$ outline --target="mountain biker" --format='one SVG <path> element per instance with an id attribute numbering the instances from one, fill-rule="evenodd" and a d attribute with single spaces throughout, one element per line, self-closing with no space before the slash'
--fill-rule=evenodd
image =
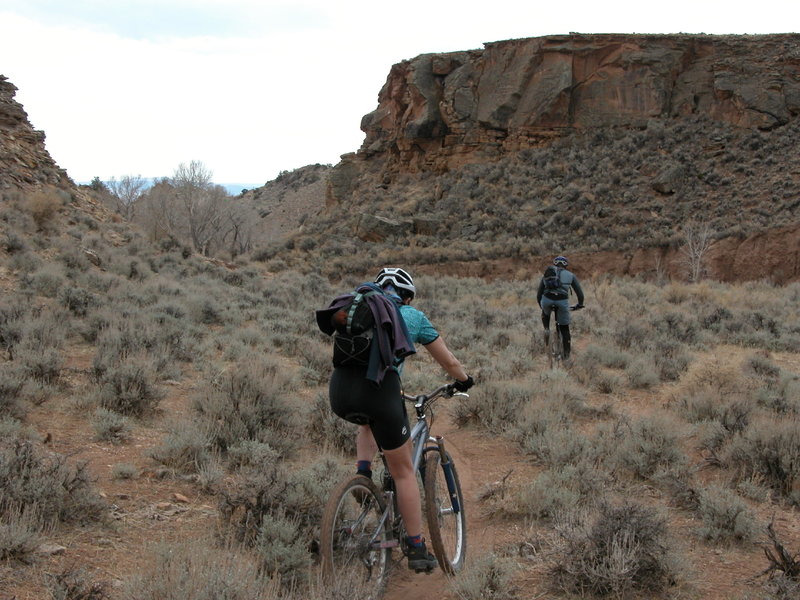
<path id="1" fill-rule="evenodd" d="M 400 376 L 403 362 L 386 372 L 379 385 L 367 379 L 363 367 L 335 367 L 329 386 L 331 408 L 338 416 L 359 425 L 356 438 L 357 452 L 357 473 L 372 478 L 371 465 L 380 445 L 395 483 L 399 510 L 406 525 L 409 569 L 420 571 L 432 570 L 437 564 L 436 558 L 428 551 L 422 533 L 421 500 L 412 461 L 409 421 L 402 395 Z M 421 343 L 442 368 L 455 380 L 456 390 L 465 391 L 475 383 L 448 348 L 440 335 L 423 312 L 409 305 L 417 292 L 410 274 L 401 268 L 387 267 L 378 272 L 375 282 L 395 303 L 406 324 L 411 342 Z"/>
<path id="2" fill-rule="evenodd" d="M 550 323 L 550 313 L 556 309 L 556 324 L 561 335 L 563 346 L 563 359 L 568 361 L 571 349 L 571 336 L 569 326 L 571 319 L 569 300 L 570 293 L 573 289 L 577 297 L 577 303 L 576 308 L 584 308 L 584 293 L 577 278 L 571 271 L 567 270 L 568 260 L 565 256 L 556 256 L 553 261 L 553 265 L 557 267 L 561 286 L 555 289 L 545 290 L 544 276 L 540 281 L 537 292 L 537 301 L 542 311 L 542 321 L 545 331 L 545 345 L 549 345 Z"/>

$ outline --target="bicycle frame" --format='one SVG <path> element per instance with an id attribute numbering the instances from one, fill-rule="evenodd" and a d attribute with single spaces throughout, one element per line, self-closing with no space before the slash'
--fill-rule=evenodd
<path id="1" fill-rule="evenodd" d="M 371 581 L 378 591 L 386 581 L 388 562 L 392 548 L 399 548 L 407 555 L 405 526 L 398 508 L 394 481 L 387 467 L 385 455 L 381 451 L 381 459 L 384 465 L 383 486 L 359 475 L 344 480 L 330 498 L 324 511 L 321 539 L 323 569 L 328 577 L 336 578 L 336 569 L 340 566 L 345 569 L 343 573 L 354 574 L 357 581 Z M 447 384 L 426 395 L 413 396 L 403 395 L 404 401 L 413 401 L 417 419 L 410 431 L 412 465 L 415 473 L 422 475 L 421 487 L 425 490 L 422 515 L 427 519 L 431 545 L 440 567 L 448 574 L 455 574 L 463 567 L 466 550 L 466 520 L 463 496 L 456 466 L 446 451 L 443 437 L 430 435 L 434 414 L 429 410 L 433 402 L 440 397 L 467 394 L 455 393 L 455 384 Z M 360 572 L 351 571 L 350 566 L 360 564 L 366 569 Z"/>
<path id="2" fill-rule="evenodd" d="M 405 401 L 414 401 L 417 421 L 412 428 L 409 437 L 412 442 L 412 467 L 414 472 L 420 471 L 424 481 L 423 460 L 426 452 L 437 450 L 441 454 L 442 464 L 453 508 L 453 512 L 458 513 L 461 509 L 458 501 L 455 482 L 450 461 L 447 457 L 442 436 L 430 436 L 430 426 L 428 422 L 426 413 L 427 403 L 433 401 L 446 392 L 447 386 L 443 386 L 430 394 L 417 396 L 402 395 Z M 382 450 L 381 457 L 384 467 L 384 484 L 387 480 L 392 481 L 390 489 L 383 488 L 386 496 L 386 507 L 380 521 L 380 525 L 390 522 L 397 539 L 389 540 L 380 543 L 380 548 L 395 547 L 400 545 L 403 537 L 398 530 L 400 523 L 396 522 L 399 515 L 397 508 L 396 495 L 391 477 Z M 371 542 L 376 539 L 381 528 L 378 528 Z M 448 392 L 452 395 L 463 395 L 456 393 Z"/>

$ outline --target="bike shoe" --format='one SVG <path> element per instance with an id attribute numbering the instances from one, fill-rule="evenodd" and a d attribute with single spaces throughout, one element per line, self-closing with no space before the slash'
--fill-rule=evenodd
<path id="1" fill-rule="evenodd" d="M 427 548 L 424 542 L 419 546 L 409 546 L 407 550 L 408 562 L 408 568 L 418 573 L 424 572 L 429 573 L 438 566 L 438 562 L 435 556 L 428 552 Z"/>

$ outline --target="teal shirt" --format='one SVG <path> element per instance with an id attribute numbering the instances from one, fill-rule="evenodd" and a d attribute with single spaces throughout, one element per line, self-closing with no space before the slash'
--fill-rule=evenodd
<path id="1" fill-rule="evenodd" d="M 428 344 L 436 340 L 440 335 L 423 312 L 409 305 L 401 304 L 398 296 L 390 295 L 398 304 L 399 311 L 405 322 L 410 335 L 412 343 L 420 343 L 424 345 Z M 394 367 L 402 377 L 404 362 L 402 361 Z"/>
<path id="2" fill-rule="evenodd" d="M 423 312 L 409 305 L 400 305 L 399 309 L 408 329 L 413 343 L 419 343 L 426 345 L 436 340 L 440 335 Z"/>

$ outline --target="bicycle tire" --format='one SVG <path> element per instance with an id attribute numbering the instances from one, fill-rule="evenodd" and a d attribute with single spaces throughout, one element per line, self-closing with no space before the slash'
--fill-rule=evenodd
<path id="1" fill-rule="evenodd" d="M 377 545 L 391 538 L 391 523 L 384 523 L 378 530 L 385 505 L 383 495 L 371 480 L 362 476 L 356 476 L 342 482 L 331 494 L 324 510 L 321 523 L 320 550 L 323 574 L 329 586 L 347 593 L 354 597 L 360 597 L 362 592 L 372 597 L 378 597 L 384 589 L 390 565 L 391 548 Z"/>
<path id="2" fill-rule="evenodd" d="M 558 324 L 555 325 L 553 336 L 551 337 L 550 360 L 550 368 L 552 369 L 557 367 L 561 364 L 563 355 L 562 339 Z"/>
<path id="3" fill-rule="evenodd" d="M 455 513 L 446 478 L 445 470 L 439 451 L 430 451 L 426 460 L 426 468 L 424 486 L 426 515 L 432 548 L 442 571 L 449 575 L 454 575 L 463 568 L 467 549 L 466 519 L 464 499 L 455 465 L 448 454 L 447 459 L 450 463 L 454 491 L 459 509 Z"/>

